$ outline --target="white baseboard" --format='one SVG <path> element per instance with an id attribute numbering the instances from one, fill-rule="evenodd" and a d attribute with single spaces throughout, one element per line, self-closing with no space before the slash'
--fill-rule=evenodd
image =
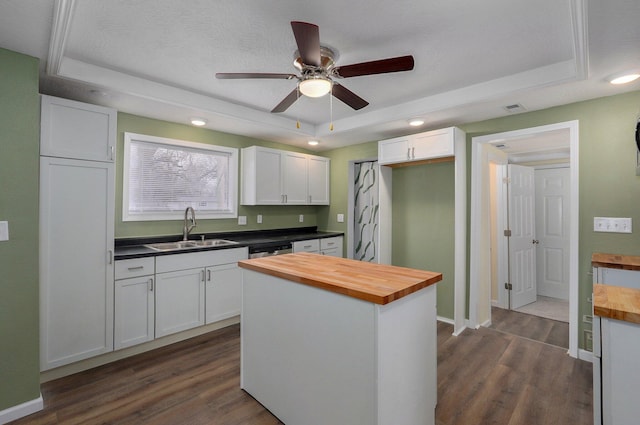
<path id="1" fill-rule="evenodd" d="M 453 319 L 448 318 L 441 316 L 437 316 L 437 321 L 443 322 L 451 325 L 455 325 L 455 323 Z"/>
<path id="2" fill-rule="evenodd" d="M 593 353 L 589 351 L 583 349 L 579 349 L 578 352 L 578 359 L 590 362 L 591 363 L 593 363 Z"/>
<path id="3" fill-rule="evenodd" d="M 37 399 L 31 400 L 4 410 L 0 411 L 0 425 L 9 423 L 10 422 L 24 417 L 37 412 L 43 409 L 43 399 L 41 394 Z"/>

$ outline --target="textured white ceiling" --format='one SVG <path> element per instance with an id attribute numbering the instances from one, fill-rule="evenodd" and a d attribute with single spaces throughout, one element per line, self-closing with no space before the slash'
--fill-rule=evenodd
<path id="1" fill-rule="evenodd" d="M 0 46 L 42 58 L 41 92 L 107 105 L 126 112 L 184 123 L 193 115 L 207 117 L 209 128 L 302 146 L 309 138 L 320 138 L 319 150 L 505 115 L 504 105 L 518 103 L 531 110 L 639 89 L 638 83 L 622 88 L 611 87 L 604 79 L 611 74 L 640 66 L 640 2 L 634 0 L 513 0 L 448 0 L 373 2 L 366 0 L 312 2 L 304 0 L 259 1 L 163 0 L 108 1 L 92 0 L 5 0 L 0 3 Z M 301 98 L 283 114 L 268 112 L 295 87 L 295 80 L 216 80 L 215 72 L 262 72 L 295 73 L 292 62 L 296 44 L 289 24 L 293 19 L 319 24 L 321 43 L 339 51 L 338 66 L 409 54 L 415 57 L 414 71 L 344 79 L 339 82 L 371 103 L 359 112 L 333 99 L 334 131 L 330 131 L 330 98 Z M 427 119 L 424 128 L 408 129 L 406 119 L 417 116 Z"/>

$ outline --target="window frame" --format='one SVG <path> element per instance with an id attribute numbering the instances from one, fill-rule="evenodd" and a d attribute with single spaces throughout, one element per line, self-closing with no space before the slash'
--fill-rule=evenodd
<path id="1" fill-rule="evenodd" d="M 183 147 L 197 150 L 219 152 L 229 155 L 228 180 L 228 193 L 230 210 L 217 212 L 203 212 L 194 207 L 197 219 L 217 219 L 238 218 L 238 180 L 239 152 L 238 148 L 233 148 L 183 140 L 125 132 L 124 137 L 122 196 L 122 220 L 126 222 L 157 221 L 184 220 L 184 211 L 129 213 L 129 180 L 130 158 L 130 147 L 132 142 L 153 143 L 175 148 Z"/>

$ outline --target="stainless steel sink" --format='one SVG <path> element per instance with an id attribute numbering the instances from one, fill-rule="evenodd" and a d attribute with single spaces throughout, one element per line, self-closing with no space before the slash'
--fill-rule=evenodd
<path id="1" fill-rule="evenodd" d="M 168 251 L 190 249 L 205 247 L 224 246 L 237 244 L 238 242 L 228 240 L 220 239 L 210 239 L 206 240 L 196 241 L 192 240 L 188 241 L 168 242 L 148 244 L 144 246 L 153 249 L 157 251 Z"/>

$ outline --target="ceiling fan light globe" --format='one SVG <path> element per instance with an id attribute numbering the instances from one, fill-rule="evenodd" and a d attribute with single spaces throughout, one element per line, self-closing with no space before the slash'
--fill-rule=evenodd
<path id="1" fill-rule="evenodd" d="M 303 80 L 299 84 L 299 89 L 302 94 L 308 97 L 316 98 L 321 97 L 329 93 L 332 87 L 332 83 L 329 79 L 321 77 L 316 77 Z"/>

